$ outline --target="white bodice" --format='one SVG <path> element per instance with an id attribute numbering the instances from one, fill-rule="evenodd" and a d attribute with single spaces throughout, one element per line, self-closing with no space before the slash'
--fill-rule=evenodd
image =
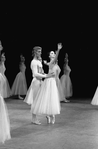
<path id="1" fill-rule="evenodd" d="M 51 72 L 55 73 L 55 76 L 58 77 L 61 71 L 60 67 L 56 64 L 54 66 L 54 64 L 50 66 L 49 69 L 49 73 L 53 73 Z"/>
<path id="2" fill-rule="evenodd" d="M 64 69 L 64 74 L 66 74 L 66 75 L 70 73 L 71 71 L 70 67 L 67 65 L 66 66 Z"/>
<path id="3" fill-rule="evenodd" d="M 20 71 L 24 73 L 25 73 L 26 68 L 25 64 L 21 64 L 20 67 Z"/>
<path id="4" fill-rule="evenodd" d="M 6 69 L 4 64 L 3 62 L 0 66 L 0 72 L 3 76 L 4 74 Z"/>

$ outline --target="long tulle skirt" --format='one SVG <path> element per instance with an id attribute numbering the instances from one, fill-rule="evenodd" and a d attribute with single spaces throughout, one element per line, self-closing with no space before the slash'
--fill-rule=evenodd
<path id="1" fill-rule="evenodd" d="M 59 93 L 60 98 L 60 102 L 61 101 L 65 100 L 65 95 L 64 95 L 62 86 L 59 78 L 57 76 L 56 81 Z"/>
<path id="2" fill-rule="evenodd" d="M 21 72 L 19 72 L 16 77 L 14 82 L 12 86 L 11 93 L 11 95 L 26 95 L 27 91 L 27 86 L 25 74 Z"/>
<path id="3" fill-rule="evenodd" d="M 51 115 L 60 114 L 60 101 L 59 97 L 60 99 L 59 93 L 56 82 L 55 78 L 48 78 L 44 80 L 40 89 L 34 101 L 34 102 L 31 107 L 31 112 L 35 114 L 42 114 Z"/>
<path id="4" fill-rule="evenodd" d="M 72 95 L 72 85 L 71 80 L 69 75 L 62 75 L 60 79 L 63 90 L 63 91 L 65 98 L 71 97 Z"/>
<path id="5" fill-rule="evenodd" d="M 35 78 L 32 80 L 32 81 L 30 86 L 28 90 L 25 98 L 24 101 L 25 102 L 30 105 L 34 104 L 33 103 L 33 101 L 34 101 L 39 89 L 40 89 L 42 82 L 42 81 Z"/>
<path id="6" fill-rule="evenodd" d="M 10 121 L 9 120 L 8 113 L 6 105 L 2 96 L 0 94 L 0 143 L 3 143 L 7 140 L 11 139 L 10 130 Z"/>
<path id="7" fill-rule="evenodd" d="M 92 105 L 98 105 L 98 86 L 97 88 L 93 98 L 91 102 Z"/>
<path id="8" fill-rule="evenodd" d="M 7 78 L 5 77 L 6 80 L 5 85 L 5 89 L 4 98 L 6 98 L 10 97 L 11 93 L 11 91 L 9 83 Z"/>
<path id="9" fill-rule="evenodd" d="M 0 93 L 4 99 L 5 98 L 6 98 L 10 96 L 10 87 L 7 79 L 5 75 L 2 75 L 0 72 Z"/>

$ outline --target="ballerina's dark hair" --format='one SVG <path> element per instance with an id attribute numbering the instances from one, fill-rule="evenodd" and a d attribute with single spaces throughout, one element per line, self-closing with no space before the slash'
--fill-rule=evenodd
<path id="1" fill-rule="evenodd" d="M 22 62 L 25 62 L 25 58 L 21 53 L 20 58 L 21 63 Z"/>

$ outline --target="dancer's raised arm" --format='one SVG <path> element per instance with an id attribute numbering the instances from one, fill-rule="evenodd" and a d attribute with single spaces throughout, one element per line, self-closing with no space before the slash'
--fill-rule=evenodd
<path id="1" fill-rule="evenodd" d="M 50 65 L 48 64 L 50 63 L 45 60 L 43 61 L 45 65 Z"/>
<path id="2" fill-rule="evenodd" d="M 61 51 L 62 45 L 61 43 L 58 43 L 58 51 L 57 49 L 56 54 L 53 60 L 49 61 L 51 62 L 47 64 L 49 65 L 52 64 L 57 61 L 59 53 L 60 49 Z"/>

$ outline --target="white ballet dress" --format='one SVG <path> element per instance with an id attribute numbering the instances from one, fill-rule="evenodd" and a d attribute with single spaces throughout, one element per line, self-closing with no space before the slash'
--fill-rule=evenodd
<path id="1" fill-rule="evenodd" d="M 69 66 L 67 64 L 66 67 L 64 71 L 64 73 L 61 77 L 60 79 L 63 91 L 64 97 L 67 98 L 72 96 L 72 83 L 70 78 L 70 74 L 71 70 Z"/>
<path id="2" fill-rule="evenodd" d="M 31 107 L 31 112 L 35 114 L 40 114 L 53 115 L 60 114 L 60 98 L 58 89 L 56 80 L 57 66 L 55 65 L 53 65 L 49 67 L 49 73 L 50 73 L 54 72 L 55 76 L 50 78 L 46 78 L 43 82 L 39 91 L 38 92 L 38 93 L 34 101 L 34 102 Z"/>
<path id="3" fill-rule="evenodd" d="M 10 96 L 11 95 L 11 91 L 10 86 L 8 80 L 5 75 L 5 71 L 6 69 L 4 64 L 3 62 L 0 66 L 0 73 L 2 74 L 3 78 L 3 89 L 2 87 L 3 91 L 3 98 L 6 98 Z"/>
<path id="4" fill-rule="evenodd" d="M 33 59 L 31 62 L 31 68 L 33 76 L 33 78 L 30 86 L 28 90 L 25 98 L 24 101 L 25 102 L 30 105 L 32 105 L 39 90 L 43 81 L 42 82 L 42 78 L 45 78 L 46 74 L 42 74 L 43 70 L 42 67 L 42 63 L 38 60 L 37 59 Z"/>
<path id="5" fill-rule="evenodd" d="M 0 143 L 3 143 L 7 140 L 11 139 L 10 130 L 10 123 L 9 119 L 8 112 L 5 102 L 3 98 L 3 88 L 5 81 L 4 83 L 5 79 L 4 81 L 2 74 L 0 72 Z"/>
<path id="6" fill-rule="evenodd" d="M 11 95 L 26 95 L 27 91 L 27 84 L 25 74 L 26 67 L 25 64 L 21 64 L 20 68 L 20 72 L 17 74 L 12 86 L 11 91 Z"/>

